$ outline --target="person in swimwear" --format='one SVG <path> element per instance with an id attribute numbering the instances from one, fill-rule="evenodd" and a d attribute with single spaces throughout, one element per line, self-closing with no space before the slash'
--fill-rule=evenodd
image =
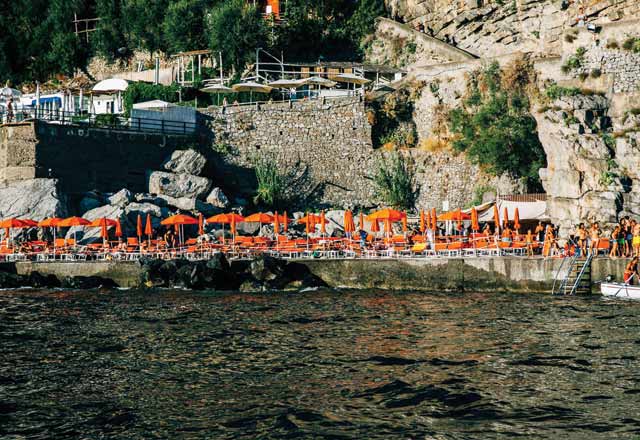
<path id="1" fill-rule="evenodd" d="M 624 283 L 632 286 L 634 277 L 638 278 L 638 257 L 633 257 L 633 259 L 629 262 L 625 268 L 624 275 L 623 274 Z"/>

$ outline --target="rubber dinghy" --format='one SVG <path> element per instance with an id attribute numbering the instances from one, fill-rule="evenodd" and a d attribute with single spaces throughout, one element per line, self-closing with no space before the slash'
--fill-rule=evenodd
<path id="1" fill-rule="evenodd" d="M 640 299 L 640 286 L 635 286 L 622 283 L 607 282 L 603 282 L 601 285 L 601 292 L 604 296 L 636 299 Z"/>

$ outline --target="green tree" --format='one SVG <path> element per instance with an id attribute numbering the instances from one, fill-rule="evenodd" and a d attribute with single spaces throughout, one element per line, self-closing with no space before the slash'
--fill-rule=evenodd
<path id="1" fill-rule="evenodd" d="M 401 209 L 413 209 L 417 195 L 417 190 L 415 180 L 415 174 L 412 161 L 408 160 L 399 152 L 396 152 L 388 158 L 381 156 L 376 166 L 375 173 L 373 177 L 377 194 L 383 202 L 389 206 Z"/>
<path id="2" fill-rule="evenodd" d="M 214 53 L 222 52 L 224 68 L 232 68 L 241 73 L 247 62 L 254 60 L 256 47 L 266 47 L 267 41 L 264 21 L 255 7 L 246 5 L 243 0 L 227 0 L 211 11 L 209 25 L 209 47 Z"/>
<path id="3" fill-rule="evenodd" d="M 183 51 L 203 49 L 207 46 L 205 31 L 205 24 L 206 8 L 210 2 L 206 0 L 179 0 L 170 4 L 166 12 L 163 23 L 164 40 L 170 53 L 174 53 Z"/>
<path id="4" fill-rule="evenodd" d="M 169 4 L 169 0 L 156 0 L 152 1 L 144 0 L 124 0 L 123 6 L 124 26 L 125 26 L 127 39 L 131 48 L 140 48 L 152 53 L 156 51 L 166 52 L 167 47 L 164 38 L 162 25 L 166 10 Z"/>
<path id="5" fill-rule="evenodd" d="M 122 6 L 122 0 L 96 0 L 96 15 L 102 19 L 98 22 L 96 32 L 92 37 L 93 47 L 96 52 L 108 59 L 121 58 L 127 54 L 126 48 L 127 44 L 124 32 L 123 25 L 124 20 Z"/>
<path id="6" fill-rule="evenodd" d="M 386 12 L 384 0 L 359 0 L 357 8 L 346 24 L 352 41 L 361 47 L 363 42 L 367 36 L 373 33 L 375 29 L 375 22 L 378 17 L 385 16 Z"/>
<path id="7" fill-rule="evenodd" d="M 463 103 L 462 107 L 452 110 L 449 115 L 449 125 L 454 137 L 453 145 L 456 150 L 465 152 L 472 161 L 479 164 L 491 173 L 496 175 L 507 173 L 516 178 L 523 178 L 530 190 L 541 190 L 538 170 L 546 165 L 544 151 L 538 138 L 536 121 L 529 112 L 529 100 L 526 93 L 526 88 L 529 81 L 526 77 L 510 80 L 512 74 L 505 75 L 497 63 L 493 63 L 483 71 L 472 76 L 469 84 L 468 97 Z M 525 67 L 510 68 L 511 72 L 522 75 Z"/>

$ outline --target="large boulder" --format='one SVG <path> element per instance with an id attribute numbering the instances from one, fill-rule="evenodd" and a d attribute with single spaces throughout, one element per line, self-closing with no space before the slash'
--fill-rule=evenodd
<path id="1" fill-rule="evenodd" d="M 58 183 L 57 179 L 32 179 L 12 183 L 7 186 L 0 189 L 0 215 L 2 218 L 19 217 L 29 218 L 38 221 L 50 217 L 64 217 L 68 216 L 67 200 L 58 189 Z"/>
<path id="2" fill-rule="evenodd" d="M 229 200 L 219 187 L 215 187 L 206 198 L 206 202 L 216 207 L 225 209 L 229 204 Z"/>
<path id="3" fill-rule="evenodd" d="M 183 197 L 177 198 L 161 195 L 156 198 L 163 201 L 168 208 L 174 208 L 183 211 L 189 211 L 201 213 L 206 216 L 214 215 L 221 212 L 221 209 L 210 204 L 194 198 Z"/>
<path id="4" fill-rule="evenodd" d="M 108 198 L 108 204 L 113 205 L 124 207 L 128 204 L 133 200 L 133 194 L 126 188 L 119 191 Z"/>
<path id="5" fill-rule="evenodd" d="M 177 174 L 158 171 L 150 171 L 148 174 L 149 192 L 160 195 L 165 195 L 176 198 L 186 197 L 189 198 L 202 198 L 208 193 L 211 188 L 211 181 L 206 178 L 184 173 Z"/>
<path id="6" fill-rule="evenodd" d="M 191 149 L 186 150 L 180 150 L 174 151 L 170 157 L 163 163 L 163 168 L 168 171 L 175 173 L 183 173 L 195 175 L 200 175 L 206 164 L 206 158 L 200 153 Z"/>
<path id="7" fill-rule="evenodd" d="M 105 204 L 104 198 L 100 195 L 91 191 L 90 193 L 86 193 L 84 197 L 80 200 L 79 206 L 80 214 L 84 214 L 86 212 L 101 206 Z"/>
<path id="8" fill-rule="evenodd" d="M 86 219 L 91 221 L 103 218 L 112 219 L 122 219 L 125 209 L 119 206 L 105 205 L 86 212 L 83 216 Z M 82 243 L 88 243 L 98 241 L 100 240 L 101 228 L 97 227 L 70 227 L 66 235 L 66 238 L 75 238 Z M 123 229 L 126 229 L 126 224 L 122 224 Z M 114 228 L 110 228 L 110 233 L 113 234 L 111 230 Z"/>

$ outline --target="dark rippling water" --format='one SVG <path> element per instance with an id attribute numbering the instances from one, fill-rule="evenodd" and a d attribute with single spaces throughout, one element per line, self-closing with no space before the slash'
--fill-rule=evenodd
<path id="1" fill-rule="evenodd" d="M 426 439 L 555 438 L 559 439 L 640 438 L 640 303 L 596 298 L 559 298 L 537 295 L 312 292 L 293 294 L 200 294 L 188 292 L 4 292 L 0 292 L 0 438 L 5 439 L 151 439 L 266 439 L 295 438 Z"/>

